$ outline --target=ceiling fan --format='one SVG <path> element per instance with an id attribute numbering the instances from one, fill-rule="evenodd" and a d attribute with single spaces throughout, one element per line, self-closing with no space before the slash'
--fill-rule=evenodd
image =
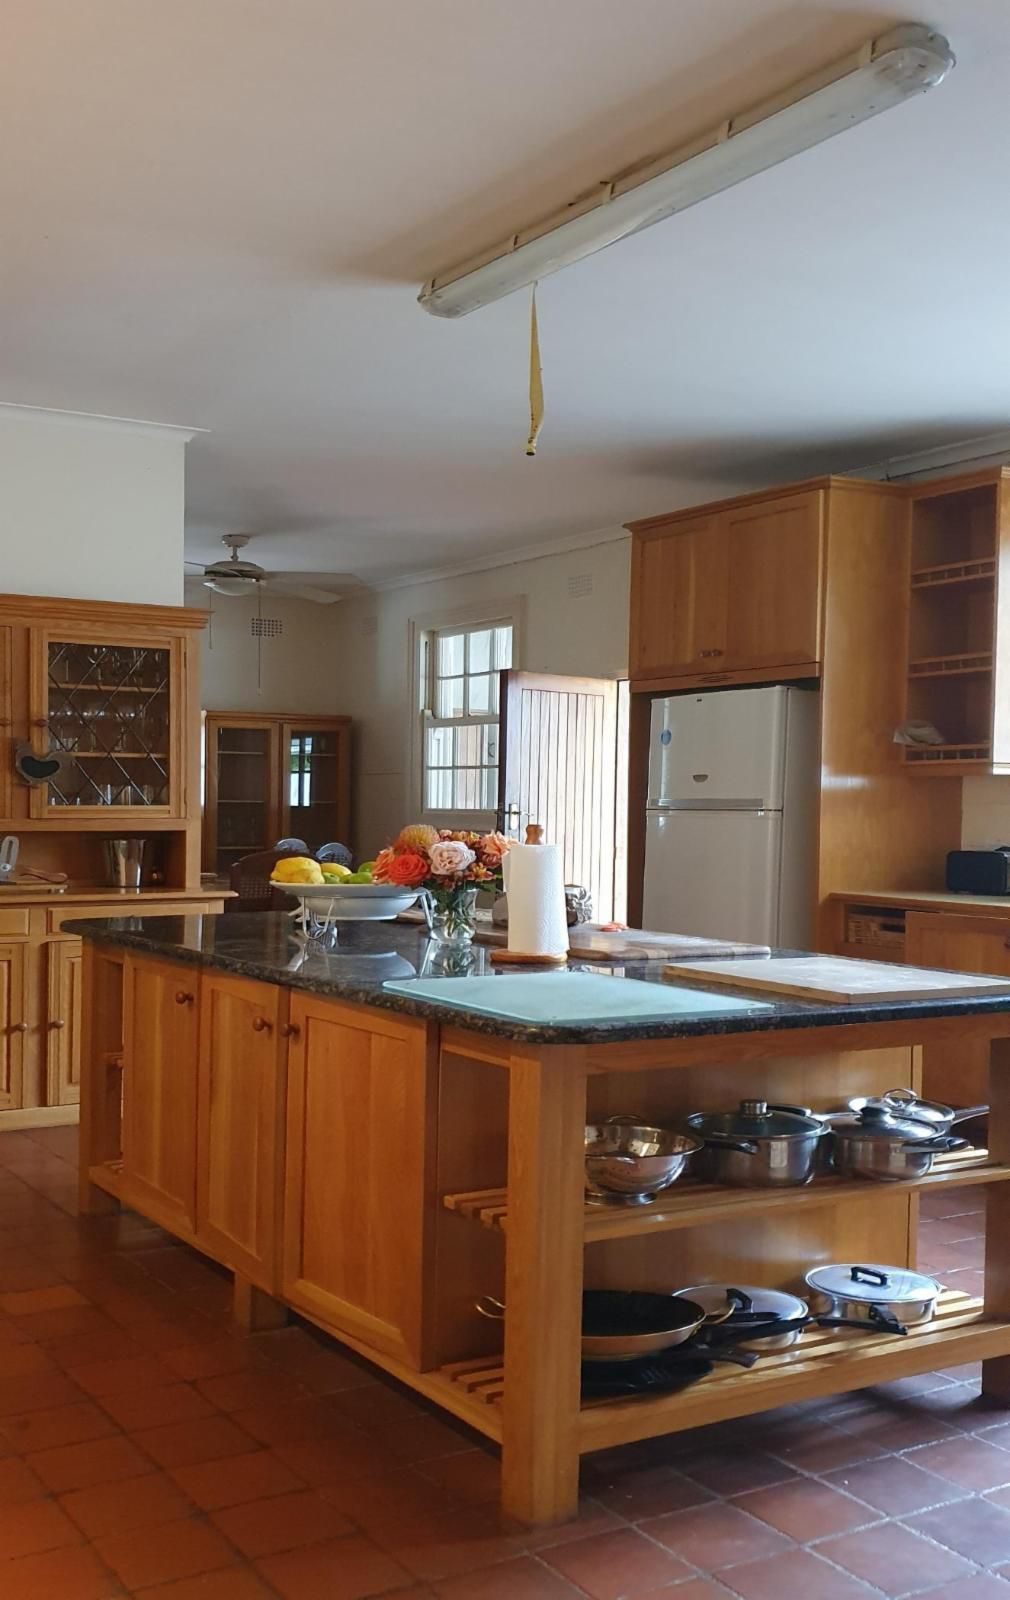
<path id="1" fill-rule="evenodd" d="M 214 593 L 232 597 L 259 594 L 265 590 L 282 597 L 312 601 L 321 604 L 332 604 L 341 600 L 348 589 L 359 587 L 358 581 L 348 574 L 324 573 L 268 572 L 256 563 L 242 558 L 239 554 L 250 541 L 250 536 L 245 534 L 222 535 L 221 543 L 231 552 L 229 557 L 204 566 L 193 562 L 186 563 L 200 570 L 202 583 Z"/>

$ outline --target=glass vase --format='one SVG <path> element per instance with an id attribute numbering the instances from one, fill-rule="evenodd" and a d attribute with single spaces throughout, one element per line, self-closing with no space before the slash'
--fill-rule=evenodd
<path id="1" fill-rule="evenodd" d="M 476 910 L 477 888 L 470 886 L 430 890 L 430 936 L 434 942 L 444 947 L 458 949 L 468 947 L 473 939 L 476 926 Z"/>

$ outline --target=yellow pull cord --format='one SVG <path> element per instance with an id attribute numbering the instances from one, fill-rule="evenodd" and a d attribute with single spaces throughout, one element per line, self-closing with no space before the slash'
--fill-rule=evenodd
<path id="1" fill-rule="evenodd" d="M 544 418 L 544 399 L 538 333 L 536 302 L 536 286 L 534 283 L 531 301 L 530 358 L 529 396 L 530 402 L 530 429 L 525 452 L 527 456 L 535 456 L 538 441 Z"/>

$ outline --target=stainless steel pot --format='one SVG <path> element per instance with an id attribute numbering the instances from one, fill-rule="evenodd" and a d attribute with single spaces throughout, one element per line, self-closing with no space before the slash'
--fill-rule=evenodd
<path id="1" fill-rule="evenodd" d="M 795 1186 L 807 1183 L 816 1171 L 821 1140 L 830 1132 L 827 1123 L 800 1107 L 773 1105 L 761 1100 L 744 1100 L 736 1111 L 725 1113 L 692 1113 L 686 1118 L 689 1129 L 706 1143 L 706 1164 L 713 1181 L 741 1187 Z"/>
<path id="2" fill-rule="evenodd" d="M 883 1331 L 902 1332 L 911 1326 L 923 1325 L 932 1319 L 941 1286 L 934 1279 L 901 1267 L 872 1264 L 845 1263 L 817 1267 L 807 1272 L 805 1280 L 811 1291 L 811 1307 L 812 1311 L 857 1321 L 877 1323 Z"/>
<path id="3" fill-rule="evenodd" d="M 630 1205 L 647 1204 L 679 1178 L 691 1157 L 703 1148 L 701 1141 L 690 1136 L 647 1125 L 642 1118 L 614 1116 L 603 1123 L 585 1125 L 586 1196 L 589 1204 Z"/>
<path id="4" fill-rule="evenodd" d="M 718 1314 L 708 1317 L 701 1306 L 685 1298 L 650 1291 L 588 1290 L 583 1292 L 581 1352 L 583 1361 L 630 1361 L 684 1344 L 709 1320 L 723 1320 Z M 504 1320 L 506 1305 L 492 1296 L 483 1296 L 474 1305 L 480 1315 L 498 1321 Z M 721 1313 L 723 1317 L 730 1315 L 732 1304 L 727 1304 Z"/>
<path id="5" fill-rule="evenodd" d="M 902 1118 L 911 1117 L 928 1124 L 933 1133 L 941 1134 L 949 1132 L 953 1125 L 989 1114 L 989 1105 L 978 1105 L 955 1109 L 941 1103 L 920 1099 L 911 1089 L 897 1088 L 887 1091 L 879 1097 L 857 1097 L 848 1102 L 848 1110 L 858 1113 L 869 1107 L 881 1107 L 890 1115 Z"/>
<path id="6" fill-rule="evenodd" d="M 867 1102 L 858 1112 L 834 1113 L 827 1118 L 833 1134 L 832 1157 L 835 1168 L 840 1174 L 884 1181 L 918 1179 L 930 1172 L 937 1154 L 970 1148 L 968 1141 L 952 1135 L 934 1133 L 930 1124 L 910 1116 L 897 1116 L 876 1102 Z"/>

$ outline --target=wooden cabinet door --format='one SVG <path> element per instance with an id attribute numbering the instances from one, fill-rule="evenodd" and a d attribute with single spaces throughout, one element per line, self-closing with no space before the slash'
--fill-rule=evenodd
<path id="1" fill-rule="evenodd" d="M 128 956 L 124 971 L 123 1198 L 156 1221 L 182 1236 L 192 1236 L 195 1227 L 198 1013 L 199 971 L 183 964 Z"/>
<path id="2" fill-rule="evenodd" d="M 820 658 L 821 579 L 822 565 L 822 497 L 818 490 L 732 509 L 723 513 L 727 555 L 726 656 L 719 665 L 728 671 L 818 662 Z"/>
<path id="3" fill-rule="evenodd" d="M 81 1007 L 82 945 L 80 939 L 53 940 L 47 944 L 47 1019 L 46 1023 L 47 1101 L 48 1105 L 67 1105 L 80 1103 Z"/>
<path id="4" fill-rule="evenodd" d="M 304 840 L 312 853 L 330 842 L 348 843 L 349 813 L 349 729 L 343 726 L 313 722 L 308 718 L 303 721 L 282 723 L 279 730 L 280 746 L 280 835 Z"/>
<path id="5" fill-rule="evenodd" d="M 22 1091 L 25 1048 L 28 1031 L 27 1010 L 27 945 L 23 943 L 0 944 L 0 1110 L 16 1109 L 22 1105 Z"/>
<path id="6" fill-rule="evenodd" d="M 905 962 L 909 965 L 1010 977 L 1010 918 L 908 911 L 906 915 Z M 985 1103 L 988 1098 L 988 1044 L 984 1041 L 965 1041 L 926 1045 L 923 1055 L 923 1091 L 926 1097 L 957 1106 Z"/>
<path id="7" fill-rule="evenodd" d="M 279 728 L 276 718 L 238 714 L 233 717 L 209 714 L 205 723 L 205 801 L 203 817 L 202 869 L 227 877 L 230 867 L 245 855 L 272 848 L 283 832 L 280 798 L 281 781 Z"/>
<path id="8" fill-rule="evenodd" d="M 719 517 L 712 514 L 675 524 L 669 529 L 636 534 L 633 547 L 631 606 L 631 657 L 633 677 L 657 677 L 723 669 L 726 644 L 726 544 Z"/>
<path id="9" fill-rule="evenodd" d="M 418 1367 L 424 1361 L 421 1286 L 429 1261 L 424 1247 L 433 1207 L 434 1060 L 429 1060 L 429 1036 L 425 1023 L 295 993 L 291 1003 L 292 1042 L 289 1051 L 283 1262 L 283 1298 L 318 1322 Z"/>
<path id="10" fill-rule="evenodd" d="M 285 1043 L 279 1026 L 287 995 L 277 986 L 209 972 L 202 977 L 200 1000 L 197 1172 L 197 1238 L 215 1258 L 269 1291 L 275 1288 L 276 1249 L 283 1140 Z"/>

